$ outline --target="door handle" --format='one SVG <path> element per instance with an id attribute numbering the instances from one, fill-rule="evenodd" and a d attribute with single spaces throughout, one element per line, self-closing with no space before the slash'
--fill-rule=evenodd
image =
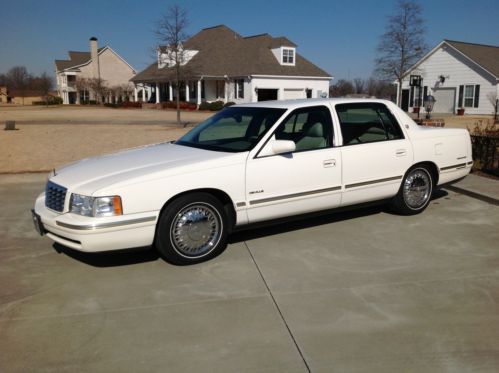
<path id="1" fill-rule="evenodd" d="M 328 160 L 324 160 L 323 162 L 323 166 L 324 168 L 335 167 L 336 165 L 336 160 L 334 159 L 330 159 Z"/>
<path id="2" fill-rule="evenodd" d="M 400 149 L 396 150 L 396 153 L 395 153 L 397 157 L 405 156 L 407 153 L 406 149 Z"/>

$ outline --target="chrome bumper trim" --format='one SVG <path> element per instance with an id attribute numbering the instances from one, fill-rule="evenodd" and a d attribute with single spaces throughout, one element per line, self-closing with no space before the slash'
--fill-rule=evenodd
<path id="1" fill-rule="evenodd" d="M 56 224 L 61 227 L 76 230 L 92 230 L 117 227 L 128 225 L 156 221 L 156 216 L 150 216 L 152 217 L 147 217 L 122 221 L 105 223 L 98 224 L 98 223 L 94 224 L 84 225 L 77 225 L 69 224 L 57 221 L 56 220 Z"/>

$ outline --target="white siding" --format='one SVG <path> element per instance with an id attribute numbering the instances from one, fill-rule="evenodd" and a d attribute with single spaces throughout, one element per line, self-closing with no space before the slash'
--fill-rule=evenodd
<path id="1" fill-rule="evenodd" d="M 479 108 L 465 107 L 465 114 L 491 114 L 493 111 L 493 107 L 486 95 L 497 91 L 497 80 L 488 73 L 476 65 L 448 46 L 444 44 L 419 65 L 416 69 L 408 75 L 402 86 L 403 89 L 409 88 L 409 75 L 415 74 L 423 76 L 423 85 L 428 87 L 430 95 L 432 89 L 439 88 L 456 88 L 455 109 L 459 108 L 458 104 L 459 86 L 461 85 L 480 84 Z M 446 77 L 445 82 L 441 85 L 439 78 L 442 75 Z"/>

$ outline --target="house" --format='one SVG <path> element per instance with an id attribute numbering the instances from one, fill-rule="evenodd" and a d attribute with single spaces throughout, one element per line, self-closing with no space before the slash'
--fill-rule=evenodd
<path id="1" fill-rule="evenodd" d="M 10 101 L 10 99 L 8 95 L 7 87 L 5 86 L 0 86 L 0 103 L 9 103 Z"/>
<path id="2" fill-rule="evenodd" d="M 423 98 L 431 94 L 436 100 L 433 112 L 438 113 L 457 113 L 457 109 L 464 109 L 464 114 L 490 114 L 494 112 L 494 104 L 499 95 L 499 47 L 457 41 L 443 40 L 412 67 L 405 76 L 402 83 L 401 107 L 406 111 L 412 111 L 414 107 L 422 106 Z M 411 76 L 422 77 L 420 87 L 410 85 Z"/>
<path id="3" fill-rule="evenodd" d="M 136 70 L 129 64 L 109 46 L 98 48 L 97 42 L 97 38 L 93 37 L 90 40 L 90 52 L 74 51 L 68 51 L 69 60 L 55 60 L 55 67 L 57 87 L 59 94 L 63 99 L 63 104 L 69 104 L 82 103 L 93 100 L 100 102 L 114 102 L 122 100 L 131 94 L 132 87 L 128 81 L 136 74 Z"/>
<path id="4" fill-rule="evenodd" d="M 174 88 L 175 74 L 174 62 L 170 60 L 168 46 L 158 48 L 156 61 L 131 79 L 135 86 L 135 98 L 152 102 L 173 101 L 178 93 L 180 100 L 199 104 L 203 101 L 218 101 L 241 103 L 267 100 L 327 97 L 332 76 L 297 53 L 297 45 L 284 37 L 273 37 L 267 34 L 244 37 L 224 25 L 204 29 L 187 40 L 183 45 L 181 54 L 184 58 L 181 64 L 185 79 L 179 90 Z"/>

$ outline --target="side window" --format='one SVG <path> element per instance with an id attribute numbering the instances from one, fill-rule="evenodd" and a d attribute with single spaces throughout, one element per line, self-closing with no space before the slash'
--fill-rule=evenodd
<path id="1" fill-rule="evenodd" d="M 353 103 L 351 104 L 340 104 L 335 107 L 339 118 L 343 139 L 343 145 L 349 145 L 391 140 L 404 138 L 402 132 L 394 117 L 385 105 L 376 103 Z"/>
<path id="2" fill-rule="evenodd" d="M 296 143 L 296 151 L 301 151 L 319 149 L 329 147 L 332 143 L 332 123 L 330 111 L 327 107 L 320 106 L 298 109 L 291 113 L 285 121 L 279 125 L 275 133 L 276 140 L 290 140 Z"/>

